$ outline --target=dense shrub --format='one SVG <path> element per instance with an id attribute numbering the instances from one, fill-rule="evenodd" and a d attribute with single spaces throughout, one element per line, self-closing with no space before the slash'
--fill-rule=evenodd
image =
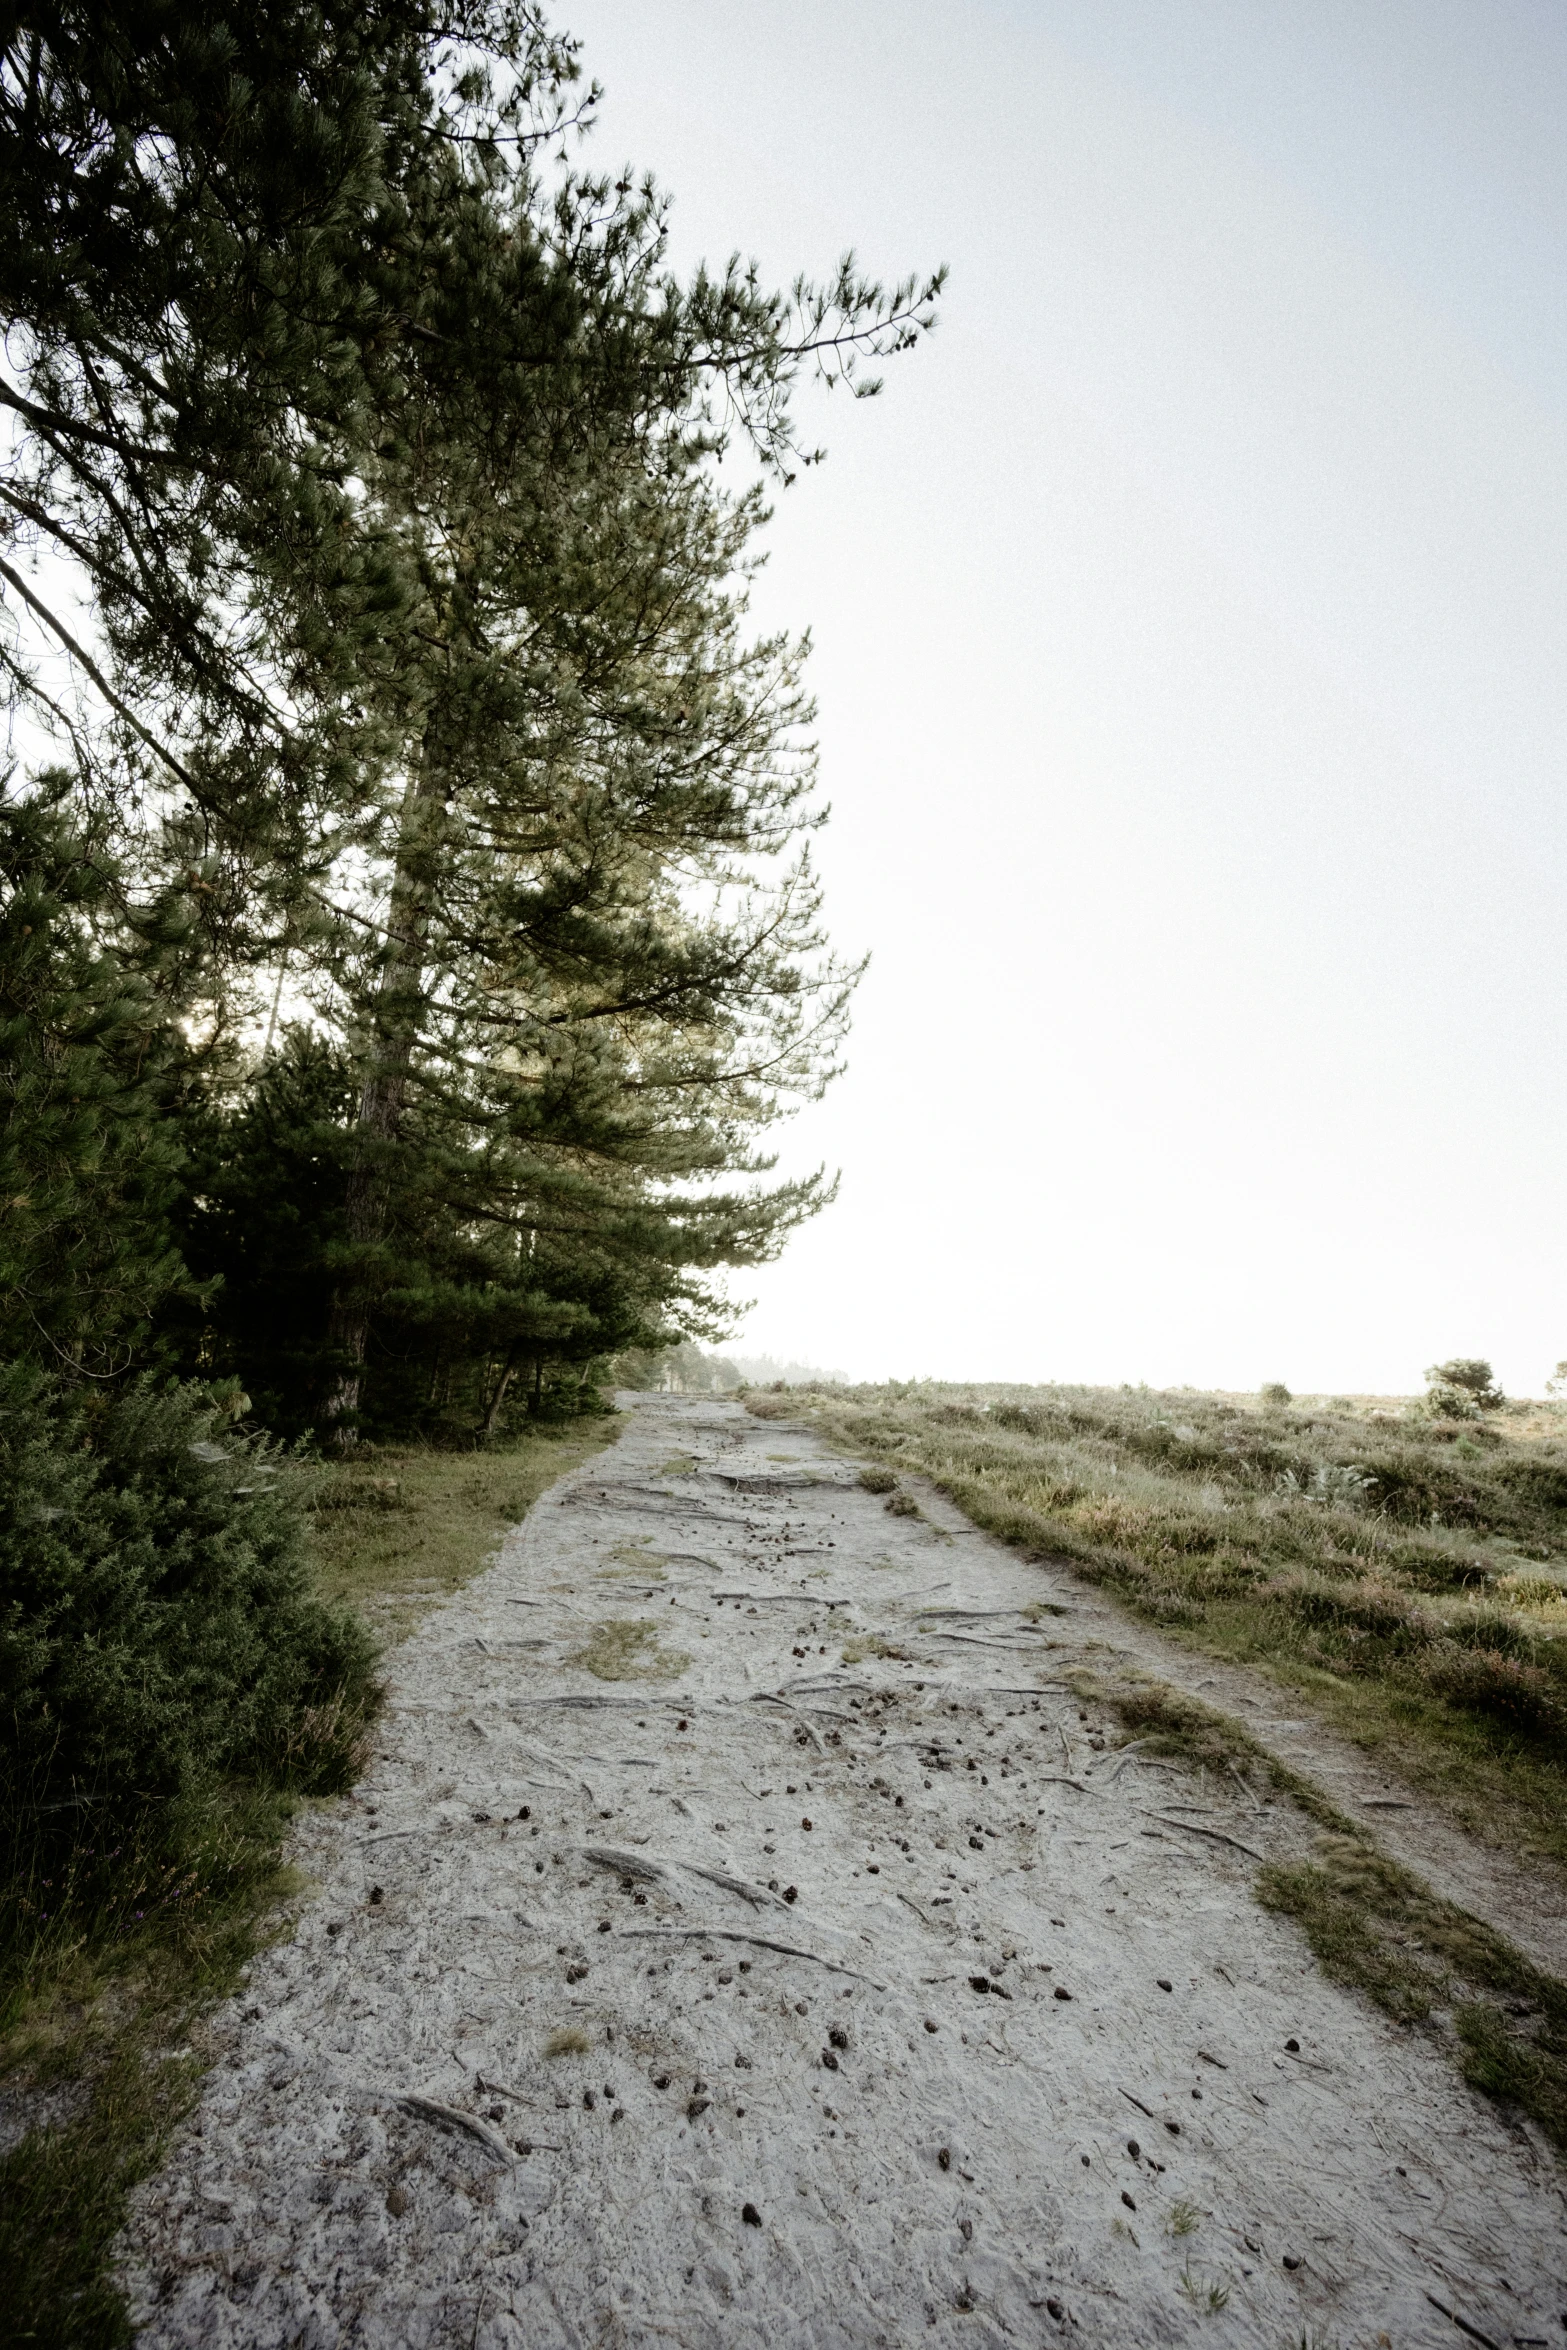
<path id="1" fill-rule="evenodd" d="M 225 1773 L 325 1792 L 351 1783 L 375 1694 L 370 1637 L 356 1619 L 313 1596 L 303 1541 L 308 1472 L 264 1440 L 239 1438 L 208 1389 L 161 1390 L 145 1380 L 106 1398 L 59 1386 L 30 1365 L 0 1364 L 0 1794 L 7 1830 L 33 1852 L 135 1824 L 139 1835 L 176 1842 L 194 1801 Z"/>
<path id="2" fill-rule="evenodd" d="M 1471 1418 L 1482 1412 L 1499 1410 L 1506 1399 L 1495 1381 L 1489 1361 L 1478 1358 L 1456 1358 L 1428 1368 L 1425 1374 L 1427 1385 L 1425 1407 L 1434 1417 Z"/>
<path id="3" fill-rule="evenodd" d="M 1470 1648 L 1444 1642 L 1434 1649 L 1426 1663 L 1425 1676 L 1437 1693 L 1449 1702 L 1486 1715 L 1521 1735 L 1558 1744 L 1567 1739 L 1567 1704 L 1561 1682 L 1540 1666 L 1493 1648 Z"/>

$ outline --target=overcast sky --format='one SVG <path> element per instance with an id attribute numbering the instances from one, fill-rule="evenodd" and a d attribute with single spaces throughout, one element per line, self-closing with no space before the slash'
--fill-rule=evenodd
<path id="1" fill-rule="evenodd" d="M 868 404 L 821 403 L 831 461 L 781 500 L 758 616 L 813 629 L 824 782 L 836 812 L 822 852 L 837 942 L 872 954 L 844 1081 L 790 1130 L 786 1161 L 842 1166 L 840 1202 L 758 1277 L 742 1343 L 855 1373 L 1407 1391 L 1439 1354 L 1487 1353 L 1511 1390 L 1536 1393 L 1567 1345 L 1563 755 L 1567 542 L 1564 442 L 1567 16 L 1556 0 L 657 0 L 578 0 L 564 9 L 608 95 L 594 159 L 654 168 L 675 193 L 679 258 L 750 253 L 778 280 L 853 245 L 880 272 L 951 263 L 940 331 Z"/>

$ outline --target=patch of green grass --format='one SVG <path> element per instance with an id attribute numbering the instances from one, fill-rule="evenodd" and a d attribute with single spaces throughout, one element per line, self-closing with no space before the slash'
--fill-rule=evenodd
<path id="1" fill-rule="evenodd" d="M 388 1639 L 405 1636 L 429 1607 L 459 1589 L 480 1571 L 508 1528 L 521 1520 L 544 1490 L 619 1434 L 617 1417 L 590 1417 L 528 1436 L 512 1450 L 469 1453 L 390 1447 L 367 1450 L 354 1463 L 325 1472 L 315 1512 L 315 1547 L 322 1586 L 329 1595 L 359 1605 Z"/>
<path id="2" fill-rule="evenodd" d="M 296 1891 L 296 1879 L 279 1865 L 279 1846 L 294 1800 L 237 1789 L 212 1805 L 205 1838 L 174 1899 L 156 1900 L 157 1874 L 126 1849 L 120 1861 L 146 1884 L 142 1914 L 105 1900 L 95 1911 L 82 1904 L 57 1933 L 10 1952 L 7 2028 L 0 2042 L 0 2075 L 9 2094 L 34 2100 L 47 2118 L 0 2159 L 0 2269 L 12 2318 L 5 2338 L 79 2350 L 117 2350 L 132 2337 L 107 2261 L 133 2186 L 157 2167 L 170 2132 L 196 2096 L 205 2067 L 199 2047 L 203 2011 L 240 1987 L 244 1963 L 281 1923 L 281 1905 Z"/>
<path id="3" fill-rule="evenodd" d="M 234 1782 L 212 1787 L 177 1868 L 130 1837 L 116 1849 L 29 1888 L 29 1908 L 9 1889 L 0 1944 L 0 2091 L 45 2117 L 0 2160 L 0 2269 L 9 2316 L 0 2335 L 49 2350 L 125 2350 L 132 2329 L 107 2263 L 133 2187 L 157 2168 L 171 2132 L 201 2088 L 205 2013 L 240 1987 L 246 1960 L 287 1925 L 287 1906 L 300 1889 L 280 1860 L 282 1837 L 300 1799 L 281 1790 Z M 425 1609 L 479 1573 L 504 1529 L 519 1520 L 546 1486 L 617 1433 L 617 1421 L 592 1419 L 490 1455 L 384 1450 L 320 1472 L 313 1526 L 318 1588 L 370 1614 L 383 1638 L 401 1636 Z"/>
<path id="4" fill-rule="evenodd" d="M 870 1478 L 924 1473 L 977 1524 L 1029 1553 L 1064 1561 L 1184 1647 L 1258 1669 L 1336 1730 L 1381 1756 L 1473 1833 L 1567 1876 L 1567 1408 L 1518 1406 L 1471 1421 L 1440 1422 L 1415 1405 L 1369 1399 L 1298 1400 L 1291 1405 L 1197 1392 L 927 1385 L 809 1391 L 764 1400 L 809 1421 L 843 1450 L 871 1459 Z"/>
<path id="5" fill-rule="evenodd" d="M 1222 2280 L 1195 2278 L 1188 2264 L 1177 2281 L 1177 2288 L 1196 2310 L 1216 2315 L 1227 2306 L 1230 2298 L 1230 2286 Z"/>
<path id="6" fill-rule="evenodd" d="M 565 1660 L 606 1681 L 673 1679 L 685 1671 L 691 1662 L 689 1655 L 664 1649 L 660 1644 L 658 1625 L 646 1619 L 605 1619 L 594 1626 L 586 1644 Z"/>
<path id="7" fill-rule="evenodd" d="M 650 1537 L 640 1542 L 625 1541 L 615 1546 L 609 1553 L 610 1558 L 621 1563 L 595 1569 L 595 1578 L 601 1580 L 619 1580 L 652 1584 L 667 1581 L 667 1554 L 652 1547 Z"/>

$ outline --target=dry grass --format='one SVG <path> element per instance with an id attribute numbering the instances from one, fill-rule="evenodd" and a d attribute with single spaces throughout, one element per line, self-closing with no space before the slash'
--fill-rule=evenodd
<path id="1" fill-rule="evenodd" d="M 851 1637 L 842 1648 L 841 1661 L 846 1666 L 852 1666 L 872 1657 L 895 1661 L 911 1661 L 910 1652 L 881 1635 L 869 1633 Z"/>
<path id="2" fill-rule="evenodd" d="M 588 2034 L 579 2027 L 561 2027 L 551 2033 L 546 2041 L 544 2052 L 546 2057 L 553 2060 L 568 2055 L 589 2053 L 591 2044 Z"/>
<path id="3" fill-rule="evenodd" d="M 1532 2116 L 1559 2149 L 1567 2150 L 1567 1985 L 1531 1965 L 1504 1937 L 1438 1896 L 1358 1836 L 1322 1836 L 1313 1861 L 1264 1869 L 1256 1889 L 1263 1904 L 1297 1920 L 1326 1974 L 1360 1990 L 1402 2024 L 1422 2026 L 1448 2043 L 1467 2081 Z"/>
<path id="4" fill-rule="evenodd" d="M 657 1624 L 645 1619 L 607 1619 L 595 1624 L 587 1642 L 565 1660 L 606 1681 L 675 1679 L 690 1666 L 690 1655 L 661 1648 Z"/>
<path id="5" fill-rule="evenodd" d="M 1311 1861 L 1264 1866 L 1253 1889 L 1263 1906 L 1295 1919 L 1327 1975 L 1358 1990 L 1401 2024 L 1420 2027 L 1440 2041 L 1470 2084 L 1527 2112 L 1557 2145 L 1567 2151 L 1567 1985 L 1535 1966 L 1498 1931 L 1432 1892 L 1419 1877 L 1385 1856 L 1362 1825 L 1338 1811 L 1313 1783 L 1266 1753 L 1238 1722 L 1159 1682 L 1105 1681 L 1084 1673 L 1075 1677 L 1083 1695 L 1111 1709 L 1147 1752 L 1177 1754 L 1220 1773 L 1235 1772 L 1252 1789 L 1273 1789 L 1291 1800 L 1322 1829 Z"/>
<path id="6" fill-rule="evenodd" d="M 792 1406 L 841 1446 L 928 1476 L 979 1525 L 1038 1555 L 1062 1558 L 1186 1646 L 1258 1667 L 1446 1804 L 1462 1824 L 1558 1869 L 1567 1859 L 1567 1423 L 1551 1410 L 1445 1425 L 1369 1402 L 1263 1409 L 1245 1399 L 1125 1391 L 925 1389 L 806 1392 Z M 1297 1923 L 1325 1972 L 1441 2042 L 1471 2085 L 1530 2115 L 1558 2147 L 1567 2149 L 1567 1986 L 1389 1858 L 1310 1781 L 1276 1761 L 1239 1723 L 1156 1681 L 1078 1671 L 1072 1679 L 1146 1745 L 1287 1796 L 1322 1830 L 1312 1859 L 1259 1872 L 1257 1898 Z"/>
<path id="7" fill-rule="evenodd" d="M 1567 1409 L 1511 1407 L 1477 1421 L 1436 1422 L 1415 1408 L 1367 1398 L 1266 1406 L 1254 1398 L 1143 1390 L 924 1386 L 805 1391 L 746 1399 L 776 1418 L 789 1409 L 888 1476 L 926 1474 L 978 1524 L 1021 1548 L 1067 1562 L 1182 1645 L 1264 1670 L 1301 1706 L 1383 1758 L 1445 1807 L 1466 1830 L 1567 1874 Z"/>

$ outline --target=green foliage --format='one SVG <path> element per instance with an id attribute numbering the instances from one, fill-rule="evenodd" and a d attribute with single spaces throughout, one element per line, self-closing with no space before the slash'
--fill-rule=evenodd
<path id="1" fill-rule="evenodd" d="M 1279 1408 L 1288 1406 L 1293 1400 L 1290 1389 L 1282 1382 L 1273 1381 L 1264 1383 L 1260 1391 L 1260 1399 L 1266 1405 Z"/>
<path id="2" fill-rule="evenodd" d="M 1506 1400 L 1494 1379 L 1491 1364 L 1480 1358 L 1456 1358 L 1429 1368 L 1424 1375 L 1427 1383 L 1426 1407 L 1434 1416 L 1452 1418 L 1473 1418 L 1484 1412 L 1499 1410 Z"/>
<path id="3" fill-rule="evenodd" d="M 113 2241 L 125 2219 L 128 2190 L 155 2167 L 172 2126 L 191 2102 L 199 2077 L 195 2064 L 152 2049 L 137 2033 L 101 2066 L 86 2110 L 56 2129 L 35 2131 L 0 2157 L 0 2261 L 4 2262 L 12 2341 L 41 2345 L 43 2350 L 130 2350 L 134 2335 L 124 2300 L 111 2274 Z"/>
<path id="4" fill-rule="evenodd" d="M 142 969 L 156 924 L 144 921 L 139 938 L 116 919 L 117 870 L 62 813 L 56 787 L 24 803 L 0 804 L 0 1327 L 6 1352 L 102 1377 L 134 1360 L 157 1308 L 185 1278 L 169 1220 L 184 1149 L 167 1100 L 180 1039 Z"/>
<path id="5" fill-rule="evenodd" d="M 270 1408 L 341 1436 L 438 1412 L 492 1432 L 520 1373 L 537 1397 L 544 1368 L 719 1327 L 711 1270 L 764 1261 L 832 1192 L 820 1177 L 766 1187 L 755 1134 L 833 1074 L 853 977 L 827 951 L 809 858 L 812 770 L 796 646 L 746 637 L 745 600 L 760 494 L 727 490 L 713 463 L 737 431 L 777 476 L 804 462 L 790 406 L 805 375 L 874 391 L 861 366 L 919 338 L 938 279 L 882 289 L 852 267 L 778 295 L 736 265 L 680 283 L 667 271 L 668 207 L 654 187 L 568 168 L 576 52 L 523 0 L 312 9 L 284 0 L 200 24 L 167 0 L 121 0 L 113 9 L 22 7 L 0 51 L 1 188 L 13 199 L 0 302 L 14 357 L 7 530 L 48 546 L 89 602 L 86 640 L 16 568 L 0 561 L 0 599 L 72 662 L 91 720 L 79 725 L 45 691 L 20 635 L 0 648 L 0 683 L 67 741 L 113 852 L 191 931 L 176 1012 L 204 1045 L 203 1160 L 188 1221 L 193 1248 L 228 1281 L 199 1342 L 212 1361 L 257 1362 Z M 236 1049 L 268 962 L 308 996 L 321 1040 L 317 1066 L 250 1072 Z M 320 1281 L 326 1329 L 262 1311 L 256 1271 L 271 1257 L 292 1293 Z M 285 1243 L 323 1209 L 316 1262 Z"/>
<path id="6" fill-rule="evenodd" d="M 344 1055 L 316 1034 L 292 1032 L 237 1106 L 210 1105 L 189 1120 L 189 1185 L 175 1220 L 185 1254 L 211 1305 L 173 1311 L 167 1325 L 192 1373 L 240 1380 L 264 1423 L 289 1436 L 324 1428 L 336 1384 L 350 1368 L 360 1377 L 357 1427 L 376 1442 L 416 1433 L 468 1443 L 531 1419 L 596 1408 L 593 1366 L 639 1339 L 656 1339 L 671 1301 L 683 1292 L 694 1219 L 644 1200 L 611 1160 L 596 1162 L 566 1104 L 558 1123 L 540 1113 L 526 1150 L 537 1222 L 521 1233 L 486 1208 L 484 1184 L 493 1178 L 418 1099 L 404 1113 L 396 1146 L 383 1156 L 379 1236 L 355 1241 L 348 1228 L 359 1088 Z M 353 1360 L 333 1337 L 333 1294 L 349 1281 L 374 1291 L 363 1361 Z"/>
<path id="7" fill-rule="evenodd" d="M 355 1620 L 314 1597 L 304 1548 L 304 1473 L 265 1440 L 240 1438 L 209 1394 L 159 1391 L 145 1379 L 104 1398 L 57 1384 L 25 1364 L 0 1365 L 0 1544 L 6 1563 L 0 1611 L 0 1799 L 12 1881 L 91 1851 L 106 1866 L 111 1847 L 135 1833 L 153 1850 L 178 1855 L 201 1826 L 218 1781 L 232 1772 L 323 1793 L 351 1783 L 375 1694 L 369 1638 Z"/>

